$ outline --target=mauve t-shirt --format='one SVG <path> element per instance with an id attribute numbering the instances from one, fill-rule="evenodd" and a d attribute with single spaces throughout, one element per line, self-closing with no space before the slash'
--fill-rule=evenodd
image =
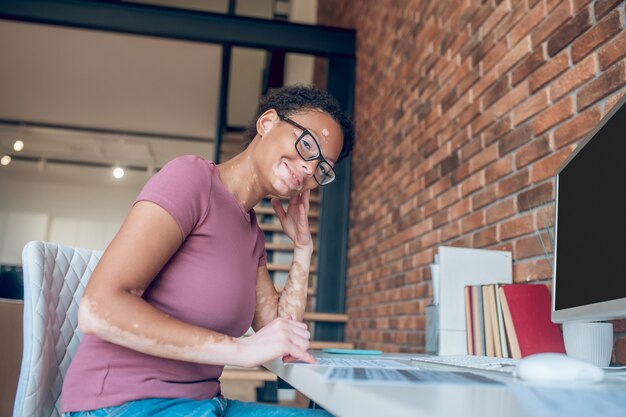
<path id="1" fill-rule="evenodd" d="M 184 242 L 144 292 L 143 298 L 157 309 L 179 320 L 235 337 L 243 335 L 252 323 L 256 303 L 255 286 L 257 269 L 266 263 L 264 236 L 257 224 L 254 211 L 246 212 L 224 186 L 214 163 L 196 156 L 184 156 L 172 160 L 148 181 L 135 201 L 152 201 L 166 210 L 177 222 L 184 236 Z M 128 401 L 146 398 L 178 398 L 209 399 L 221 394 L 219 379 L 224 366 L 201 364 L 155 357 L 104 341 L 96 336 L 86 335 L 81 343 L 64 380 L 62 395 L 62 411 L 82 411 L 118 405 Z"/>

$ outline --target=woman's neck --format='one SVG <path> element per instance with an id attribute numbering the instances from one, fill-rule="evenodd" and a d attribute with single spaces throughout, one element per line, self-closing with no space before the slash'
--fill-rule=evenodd
<path id="1" fill-rule="evenodd" d="M 257 171 L 252 156 L 251 145 L 246 150 L 227 161 L 218 165 L 217 166 L 221 180 L 225 187 L 236 199 L 246 212 L 255 206 L 266 194 L 261 183 L 261 177 Z"/>

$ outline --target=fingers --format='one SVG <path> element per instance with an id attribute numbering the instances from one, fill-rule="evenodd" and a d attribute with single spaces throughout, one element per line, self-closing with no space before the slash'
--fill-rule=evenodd
<path id="1" fill-rule="evenodd" d="M 286 215 L 285 211 L 279 198 L 272 198 L 271 200 L 271 204 L 281 223 L 284 219 Z"/>

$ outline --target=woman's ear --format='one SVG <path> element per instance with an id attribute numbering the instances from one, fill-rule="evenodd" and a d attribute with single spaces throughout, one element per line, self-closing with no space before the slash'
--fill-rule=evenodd
<path id="1" fill-rule="evenodd" d="M 273 109 L 269 109 L 262 114 L 257 120 L 256 124 L 257 134 L 262 137 L 271 130 L 274 125 L 279 118 L 277 112 Z"/>

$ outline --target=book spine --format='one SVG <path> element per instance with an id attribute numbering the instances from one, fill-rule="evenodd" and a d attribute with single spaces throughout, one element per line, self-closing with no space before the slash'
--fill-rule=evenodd
<path id="1" fill-rule="evenodd" d="M 467 351 L 469 355 L 473 355 L 474 353 L 473 331 L 472 304 L 472 289 L 469 285 L 464 287 L 465 305 L 466 331 L 466 335 Z"/>
<path id="2" fill-rule="evenodd" d="M 508 305 L 506 294 L 502 286 L 499 290 L 502 307 L 503 318 L 506 329 L 507 336 L 511 357 L 515 359 L 521 359 L 521 353 L 514 325 Z"/>
<path id="3" fill-rule="evenodd" d="M 483 309 L 484 326 L 485 340 L 485 349 L 486 355 L 491 357 L 495 356 L 494 342 L 493 337 L 492 323 L 491 316 L 490 299 L 489 295 L 490 291 L 489 285 L 482 285 Z"/>
<path id="4" fill-rule="evenodd" d="M 484 329 L 483 306 L 483 300 L 481 286 L 477 285 L 473 287 L 474 313 L 475 343 L 475 355 L 485 355 L 485 334 Z"/>
<path id="5" fill-rule="evenodd" d="M 503 317 L 501 300 L 500 295 L 500 284 L 495 284 L 495 296 L 497 316 L 499 333 L 499 340 L 500 338 L 502 356 L 506 358 L 506 357 L 510 357 L 508 346 L 505 326 Z"/>

